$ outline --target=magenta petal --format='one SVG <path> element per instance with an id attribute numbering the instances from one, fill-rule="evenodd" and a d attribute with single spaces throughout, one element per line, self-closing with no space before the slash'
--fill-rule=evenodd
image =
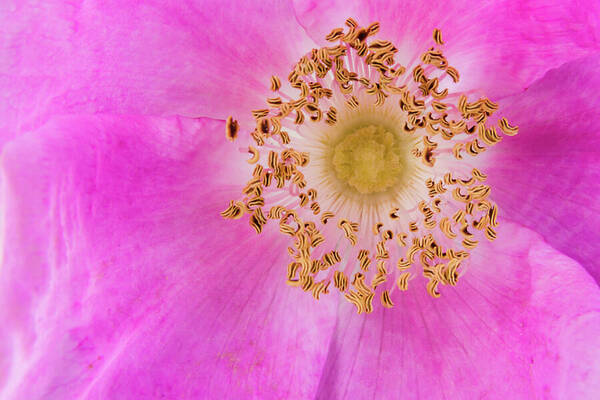
<path id="1" fill-rule="evenodd" d="M 245 221 L 225 222 L 218 214 L 238 191 L 245 176 L 239 173 L 240 164 L 245 164 L 235 145 L 224 140 L 224 125 L 221 121 L 104 116 L 57 118 L 38 130 L 6 145 L 2 158 L 3 240 L 0 291 L 0 397 L 4 399 L 138 399 L 157 398 L 180 399 L 217 398 L 311 398 L 315 393 L 335 319 L 330 301 L 318 304 L 309 296 L 284 285 L 287 241 L 276 232 L 257 237 Z"/>
<path id="2" fill-rule="evenodd" d="M 600 247 L 597 242 L 600 236 L 600 113 L 598 106 L 598 92 L 600 88 L 600 57 L 592 57 L 570 63 L 550 72 L 523 93 L 503 100 L 506 108 L 503 112 L 513 123 L 521 126 L 518 136 L 504 140 L 489 153 L 485 168 L 494 191 L 494 197 L 501 208 L 502 215 L 541 233 L 552 246 L 580 262 L 596 279 L 600 281 Z"/>
<path id="3" fill-rule="evenodd" d="M 472 256 L 471 266 L 455 288 L 443 286 L 440 299 L 431 299 L 417 278 L 407 292 L 395 296 L 396 307 L 391 310 L 379 308 L 370 316 L 356 315 L 354 306 L 344 303 L 340 308 L 338 324 L 320 386 L 318 399 L 483 399 L 527 399 L 542 398 L 581 399 L 593 398 L 599 393 L 600 367 L 597 362 L 600 350 L 600 289 L 579 265 L 546 245 L 536 233 L 510 224 L 503 224 L 499 229 L 499 238 L 494 244 L 482 243 Z"/>
<path id="4" fill-rule="evenodd" d="M 460 89 L 483 89 L 488 96 L 497 97 L 519 91 L 541 76 L 549 69 L 568 61 L 600 50 L 600 3 L 593 1 L 578 2 L 558 0 L 517 1 L 509 0 L 483 2 L 463 1 L 451 1 L 435 2 L 416 0 L 400 1 L 379 0 L 348 4 L 341 0 L 295 0 L 294 4 L 300 21 L 314 40 L 324 44 L 323 38 L 333 27 L 342 26 L 346 18 L 353 17 L 362 25 L 377 21 L 381 21 L 381 37 L 395 42 L 400 50 L 396 61 L 406 64 L 413 61 L 432 45 L 432 32 L 434 28 L 441 28 L 445 42 L 444 51 L 451 65 L 456 66 L 461 73 Z"/>
<path id="5" fill-rule="evenodd" d="M 176 0 L 153 2 L 123 1 L 44 2 L 43 6 L 34 2 L 21 0 L 0 6 L 0 30 L 2 37 L 0 48 L 0 85 L 3 99 L 0 103 L 0 132 L 10 137 L 42 125 L 51 115 L 71 113 L 130 113 L 152 115 L 179 115 L 225 118 L 231 113 L 249 115 L 250 110 L 263 106 L 272 73 L 287 77 L 292 64 L 313 45 L 297 22 L 291 5 L 278 1 L 224 3 L 220 1 L 187 2 Z"/>

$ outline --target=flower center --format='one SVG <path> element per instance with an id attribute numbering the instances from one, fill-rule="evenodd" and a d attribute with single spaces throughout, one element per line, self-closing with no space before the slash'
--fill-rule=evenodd
<path id="1" fill-rule="evenodd" d="M 486 175 L 463 158 L 476 156 L 502 140 L 496 128 L 488 125 L 488 119 L 499 107 L 484 96 L 469 102 L 467 95 L 452 91 L 452 85 L 459 81 L 459 74 L 443 55 L 441 31 L 434 29 L 432 45 L 420 58 L 409 56 L 410 64 L 402 65 L 394 61 L 398 49 L 389 41 L 371 39 L 379 30 L 379 22 L 362 28 L 352 19 L 347 19 L 348 31 L 336 27 L 325 39 L 338 45 L 314 49 L 300 59 L 287 78 L 290 88 L 284 87 L 279 77 L 271 77 L 271 90 L 278 95 L 265 99 L 268 107 L 251 111 L 257 124 L 249 135 L 242 135 L 244 129 L 230 116 L 226 123 L 226 139 L 242 144 L 240 151 L 249 153 L 248 163 L 252 165 L 251 178 L 242 190 L 242 198 L 231 202 L 221 214 L 226 219 L 239 219 L 247 215 L 250 225 L 260 234 L 269 221 L 277 221 L 279 232 L 290 237 L 287 284 L 312 294 L 316 300 L 328 293 L 331 283 L 360 313 L 373 311 L 373 299 L 378 297 L 383 307 L 392 308 L 394 295 L 407 290 L 410 280 L 424 280 L 427 292 L 434 297 L 440 297 L 439 287 L 456 285 L 471 252 L 482 239 L 495 240 L 498 210 L 490 198 L 491 188 L 485 184 Z M 519 130 L 502 117 L 497 123 L 502 133 L 510 137 Z"/>
<path id="2" fill-rule="evenodd" d="M 392 133 L 379 126 L 370 125 L 359 129 L 345 137 L 335 148 L 333 158 L 333 163 L 338 178 L 363 194 L 385 191 L 397 182 L 402 170 L 401 158 L 403 150 Z"/>

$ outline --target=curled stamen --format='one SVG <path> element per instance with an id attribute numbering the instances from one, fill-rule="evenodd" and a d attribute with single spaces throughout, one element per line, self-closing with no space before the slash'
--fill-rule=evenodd
<path id="1" fill-rule="evenodd" d="M 436 44 L 443 45 L 444 43 L 442 39 L 442 34 L 440 30 L 436 28 L 433 32 L 433 38 Z"/>
<path id="2" fill-rule="evenodd" d="M 258 162 L 260 155 L 259 151 L 255 148 L 253 146 L 249 146 L 248 148 L 248 152 L 253 156 L 251 158 L 247 160 L 248 163 L 253 164 L 257 162 Z"/>
<path id="3" fill-rule="evenodd" d="M 400 290 L 405 291 L 408 289 L 408 282 L 410 278 L 411 274 L 410 272 L 405 272 L 401 274 L 400 274 L 397 280 L 397 285 Z"/>
<path id="4" fill-rule="evenodd" d="M 502 118 L 499 122 L 500 127 L 505 134 L 511 136 L 516 135 L 518 132 L 518 127 L 516 126 L 511 126 L 508 122 L 506 118 Z"/>

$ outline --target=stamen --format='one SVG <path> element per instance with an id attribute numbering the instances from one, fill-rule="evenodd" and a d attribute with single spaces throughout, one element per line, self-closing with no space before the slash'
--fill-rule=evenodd
<path id="1" fill-rule="evenodd" d="M 433 32 L 433 38 L 436 43 L 436 44 L 443 45 L 444 43 L 442 39 L 442 34 L 440 30 L 436 28 Z"/>
<path id="2" fill-rule="evenodd" d="M 226 121 L 226 137 L 229 141 L 233 142 L 237 137 L 239 126 L 238 122 L 235 120 L 230 116 L 229 116 Z"/>
<path id="3" fill-rule="evenodd" d="M 279 90 L 281 86 L 281 82 L 279 78 L 276 76 L 272 76 L 271 79 L 271 90 L 274 91 L 274 92 Z"/>
<path id="4" fill-rule="evenodd" d="M 410 272 L 405 272 L 401 274 L 400 274 L 397 280 L 397 284 L 399 289 L 405 292 L 408 288 L 408 282 L 410 278 L 411 274 Z"/>
<path id="5" fill-rule="evenodd" d="M 383 308 L 394 307 L 393 296 L 408 289 L 409 280 L 420 270 L 427 283 L 425 289 L 433 297 L 441 296 L 445 286 L 455 286 L 464 270 L 463 263 L 482 239 L 496 240 L 498 207 L 491 201 L 491 186 L 484 184 L 487 177 L 480 169 L 470 167 L 470 176 L 464 176 L 460 164 L 465 158 L 475 157 L 508 136 L 518 134 L 518 128 L 503 118 L 498 120 L 499 131 L 487 122 L 500 106 L 485 97 L 471 99 L 465 94 L 453 92 L 451 87 L 461 76 L 442 52 L 443 39 L 440 29 L 433 30 L 433 44 L 410 66 L 399 65 L 394 59 L 399 50 L 391 41 L 372 38 L 381 30 L 378 21 L 362 28 L 353 18 L 345 21 L 346 28 L 335 28 L 325 38 L 335 45 L 314 49 L 300 58 L 287 77 L 290 89 L 298 92 L 294 99 L 278 77 L 271 76 L 270 87 L 276 95 L 265 100 L 268 107 L 252 110 L 256 125 L 250 135 L 256 146 L 248 146 L 251 178 L 242 191 L 243 199 L 232 201 L 221 214 L 226 219 L 240 219 L 248 214 L 249 225 L 259 234 L 271 219 L 278 221 L 278 230 L 293 241 L 288 251 L 292 260 L 287 267 L 287 284 L 309 293 L 317 300 L 328 294 L 331 282 L 361 314 L 373 311 L 373 300 L 377 295 Z M 226 122 L 226 138 L 233 142 L 239 134 L 239 123 L 230 116 Z M 390 272 L 385 265 L 393 261 L 397 267 Z"/>
<path id="6" fill-rule="evenodd" d="M 388 308 L 392 308 L 394 305 L 394 304 L 391 299 L 388 291 L 386 290 L 384 290 L 381 295 L 381 302 L 384 307 Z"/>

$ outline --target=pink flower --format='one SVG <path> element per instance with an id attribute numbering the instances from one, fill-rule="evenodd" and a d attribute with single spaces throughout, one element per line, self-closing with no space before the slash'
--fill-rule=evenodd
<path id="1" fill-rule="evenodd" d="M 1 157 L 0 390 L 1 399 L 282 399 L 544 398 L 593 399 L 600 393 L 600 300 L 599 277 L 600 183 L 597 92 L 600 87 L 600 8 L 596 2 L 545 1 L 435 4 L 379 2 L 353 4 L 324 2 L 190 3 L 166 0 L 158 2 L 14 2 L 1 6 L 0 109 Z M 238 195 L 252 172 L 239 150 L 253 128 L 252 114 L 270 95 L 270 76 L 286 77 L 295 63 L 312 48 L 332 45 L 323 38 L 350 15 L 364 26 L 380 21 L 378 37 L 395 42 L 399 58 L 416 58 L 431 45 L 433 28 L 443 31 L 444 55 L 460 73 L 458 91 L 486 95 L 500 104 L 499 113 L 521 129 L 471 162 L 482 165 L 501 219 L 495 241 L 480 240 L 456 286 L 439 285 L 440 298 L 430 297 L 419 278 L 391 294 L 396 307 L 386 310 L 376 298 L 372 313 L 361 313 L 332 287 L 319 300 L 285 284 L 290 240 L 269 225 L 257 236 L 246 221 L 227 222 L 218 214 Z M 240 122 L 239 139 L 232 144 L 225 140 L 225 120 L 230 114 Z"/>

